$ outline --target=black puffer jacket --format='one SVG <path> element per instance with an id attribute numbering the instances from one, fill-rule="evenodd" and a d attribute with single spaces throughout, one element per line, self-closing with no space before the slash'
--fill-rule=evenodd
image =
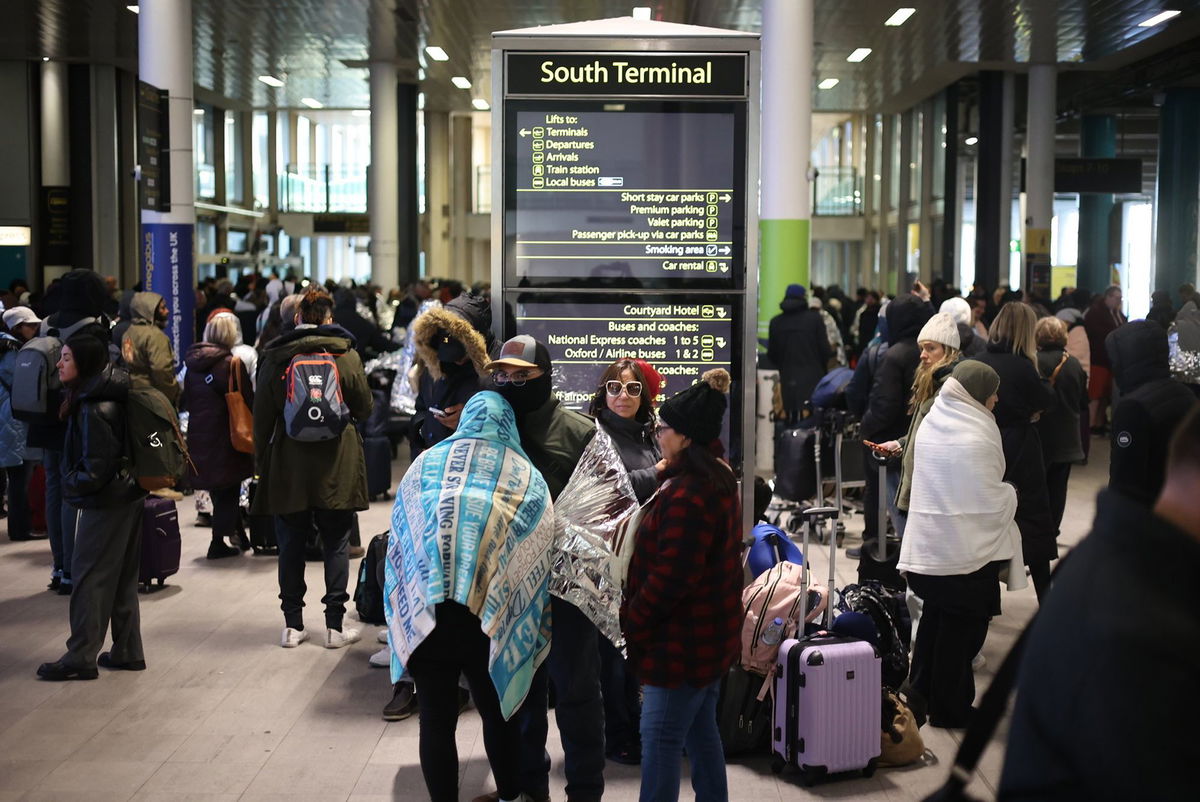
<path id="1" fill-rule="evenodd" d="M 769 321 L 768 358 L 779 371 L 782 400 L 786 410 L 797 410 L 811 397 L 813 390 L 824 375 L 833 351 L 829 343 L 823 318 L 818 310 L 809 309 L 806 298 L 786 298 L 780 305 L 782 313 Z"/>
<path id="2" fill-rule="evenodd" d="M 1167 333 L 1159 324 L 1151 321 L 1135 321 L 1113 331 L 1105 341 L 1109 361 L 1121 396 L 1113 411 L 1112 426 L 1112 450 L 1110 464 L 1110 487 L 1119 490 L 1145 504 L 1152 504 L 1162 488 L 1169 442 L 1173 429 L 1197 400 L 1188 387 L 1172 379 L 1170 374 Z"/>
<path id="3" fill-rule="evenodd" d="M 975 358 L 992 367 L 1000 376 L 999 399 L 993 411 L 1000 430 L 1006 463 L 1004 480 L 1014 485 L 1018 493 L 1018 505 L 1015 518 L 1021 533 L 1023 555 L 1027 564 L 1057 559 L 1056 532 L 1051 515 L 1041 439 L 1032 418 L 1053 406 L 1055 399 L 1052 390 L 1029 359 L 1014 352 L 1008 340 L 997 343 L 989 343 L 987 352 Z"/>
<path id="4" fill-rule="evenodd" d="M 71 311 L 57 312 L 45 319 L 41 325 L 39 336 L 52 335 L 64 342 L 74 336 L 82 334 L 90 334 L 110 346 L 110 358 L 118 350 L 111 348 L 110 333 L 106 319 Z M 42 420 L 29 423 L 27 443 L 30 447 L 62 450 L 68 424 L 58 419 L 57 411 L 63 400 L 63 390 L 56 389 L 49 392 L 47 402 L 48 413 Z"/>
<path id="5" fill-rule="evenodd" d="M 144 493 L 126 469 L 125 408 L 130 386 L 128 373 L 123 369 L 108 365 L 101 374 L 90 381 L 80 394 L 68 422 L 64 446 L 65 478 L 63 488 L 64 500 L 73 507 L 81 509 L 116 507 L 140 498 Z"/>
<path id="6" fill-rule="evenodd" d="M 376 325 L 358 313 L 357 300 L 353 292 L 347 289 L 339 289 L 335 294 L 335 304 L 333 312 L 334 322 L 353 335 L 356 350 L 365 361 L 384 353 L 396 350 L 400 347 L 391 341 Z"/>
<path id="7" fill-rule="evenodd" d="M 655 467 L 661 458 L 661 453 L 655 438 L 647 425 L 635 419 L 626 419 L 608 409 L 602 409 L 599 413 L 598 420 L 603 429 L 612 439 L 620 454 L 622 462 L 627 471 L 639 503 L 643 503 L 653 495 L 658 485 L 658 475 Z"/>
<path id="8" fill-rule="evenodd" d="M 898 297 L 887 306 L 885 314 L 888 328 L 888 349 L 875 375 L 861 429 L 863 438 L 879 442 L 900 438 L 908 432 L 911 419 L 908 408 L 915 373 L 920 361 L 920 352 L 916 339 L 925 323 L 933 316 L 933 309 L 929 304 L 910 294 Z"/>
<path id="9" fill-rule="evenodd" d="M 218 489 L 236 485 L 253 474 L 253 455 L 234 450 L 231 439 L 228 406 L 225 396 L 230 388 L 230 373 L 233 357 L 228 349 L 213 343 L 202 342 L 191 345 L 186 355 L 187 372 L 184 383 L 183 404 L 189 414 L 187 440 L 189 452 L 195 469 L 191 474 L 193 487 L 201 489 Z M 254 409 L 250 378 L 245 366 L 239 361 L 243 396 L 248 408 Z"/>
<path id="10" fill-rule="evenodd" d="M 1049 347 L 1038 352 L 1038 371 L 1048 380 L 1057 372 L 1053 385 L 1055 401 L 1042 415 L 1036 425 L 1042 441 L 1044 464 L 1076 462 L 1084 458 L 1080 429 L 1080 413 L 1088 408 L 1087 378 L 1082 366 L 1076 358 L 1065 354 L 1064 349 L 1057 347 Z"/>

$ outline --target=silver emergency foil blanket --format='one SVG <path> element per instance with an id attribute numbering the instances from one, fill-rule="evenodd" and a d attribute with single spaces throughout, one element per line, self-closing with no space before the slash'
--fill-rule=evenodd
<path id="1" fill-rule="evenodd" d="M 410 415 L 415 414 L 416 393 L 410 380 L 410 374 L 416 360 L 416 346 L 414 337 L 408 336 L 403 349 L 399 351 L 395 362 L 396 374 L 392 386 L 390 405 L 393 412 Z M 414 321 L 430 309 L 441 308 L 441 303 L 434 298 L 422 302 Z M 412 330 L 411 322 L 408 329 Z"/>
<path id="2" fill-rule="evenodd" d="M 617 448 L 609 436 L 600 427 L 584 452 L 570 480 L 554 504 L 556 532 L 550 586 L 552 594 L 578 607 L 616 647 L 621 648 L 624 644 L 619 618 L 623 586 L 636 532 L 644 507 L 640 507 Z"/>

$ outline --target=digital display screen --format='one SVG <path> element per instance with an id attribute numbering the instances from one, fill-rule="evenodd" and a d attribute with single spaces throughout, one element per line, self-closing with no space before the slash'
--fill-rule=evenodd
<path id="1" fill-rule="evenodd" d="M 646 360 L 666 379 L 659 402 L 698 381 L 705 371 L 722 366 L 732 374 L 735 383 L 731 392 L 732 414 L 740 416 L 739 393 L 739 369 L 733 362 L 741 347 L 740 323 L 736 306 L 713 296 L 611 294 L 598 295 L 526 293 L 513 295 L 517 333 L 532 335 L 548 347 L 553 366 L 553 378 L 555 393 L 565 406 L 587 412 L 605 369 L 619 358 L 632 357 Z M 738 418 L 726 417 L 722 438 L 729 447 L 729 420 Z"/>
<path id="2" fill-rule="evenodd" d="M 505 109 L 506 141 L 506 272 L 510 285 L 555 287 L 612 286 L 655 289 L 694 286 L 731 289 L 744 287 L 745 217 L 745 178 L 744 103 L 724 102 L 633 101 L 617 102 L 507 101 Z"/>

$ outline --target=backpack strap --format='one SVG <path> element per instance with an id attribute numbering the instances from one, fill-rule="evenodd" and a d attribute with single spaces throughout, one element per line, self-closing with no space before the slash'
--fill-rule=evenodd
<path id="1" fill-rule="evenodd" d="M 1059 374 L 1069 358 L 1069 354 L 1064 350 L 1061 360 L 1052 373 L 1048 380 L 1051 386 L 1054 386 L 1057 378 Z"/>

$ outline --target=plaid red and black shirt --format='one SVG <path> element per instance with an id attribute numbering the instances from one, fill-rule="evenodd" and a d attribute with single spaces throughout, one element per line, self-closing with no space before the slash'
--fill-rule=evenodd
<path id="1" fill-rule="evenodd" d="M 740 506 L 736 494 L 721 498 L 705 480 L 690 476 L 677 476 L 660 489 L 659 495 L 641 523 L 629 569 L 627 590 L 621 616 L 632 666 L 640 682 L 660 687 L 705 686 L 721 678 L 740 653 L 743 573 L 741 565 Z"/>

